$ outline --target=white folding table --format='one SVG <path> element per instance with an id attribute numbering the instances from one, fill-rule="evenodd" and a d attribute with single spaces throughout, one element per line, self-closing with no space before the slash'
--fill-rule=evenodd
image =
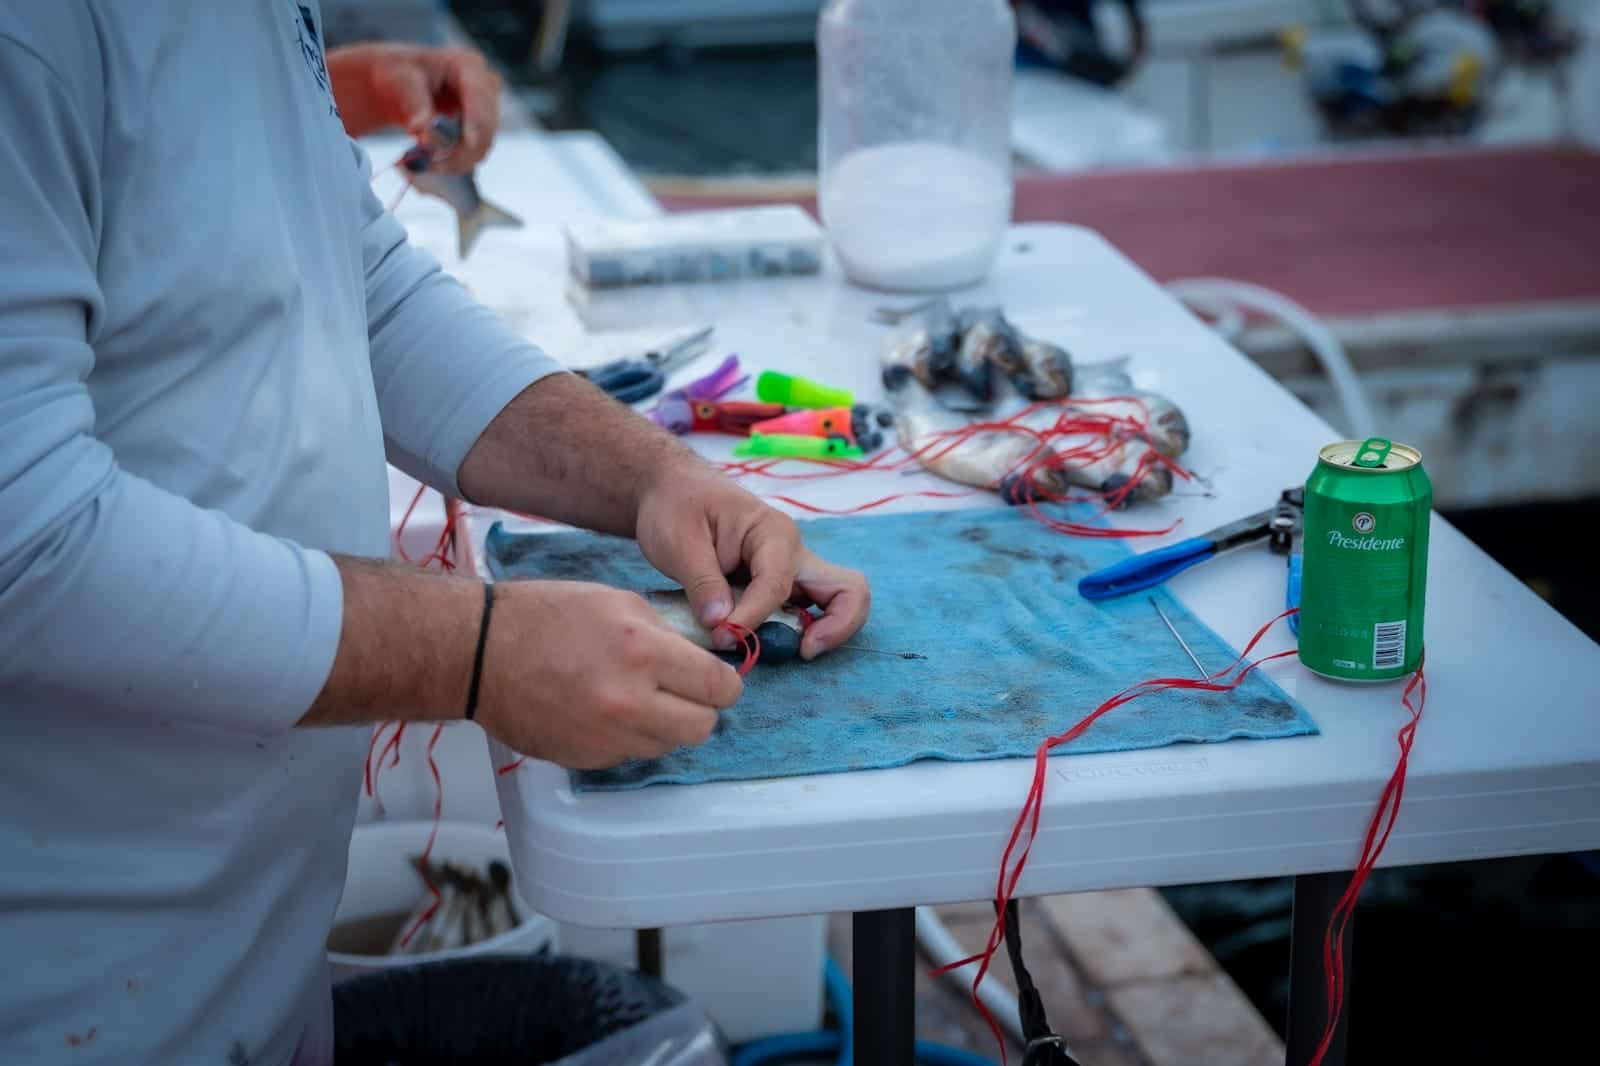
<path id="1" fill-rule="evenodd" d="M 581 925 L 641 929 L 696 922 L 851 910 L 856 916 L 857 1061 L 882 1066 L 911 1062 L 912 907 L 993 897 L 1001 850 L 1031 781 L 1030 760 L 959 763 L 924 762 L 897 769 L 607 793 L 575 793 L 565 770 L 536 761 L 498 779 L 513 855 L 530 903 L 549 916 Z M 1296 875 L 1296 907 L 1289 1063 L 1304 1063 L 1323 1026 L 1320 937 L 1398 753 L 1395 733 L 1405 720 L 1399 685 L 1349 686 L 1312 677 L 1291 658 L 1266 669 L 1313 714 L 1321 735 L 1052 758 L 1039 833 L 1018 895 Z M 1592 686 L 1600 676 L 1600 649 L 1436 515 L 1432 531 L 1426 631 L 1428 692 L 1398 823 L 1379 864 L 1414 864 L 1600 847 L 1600 735 Z M 1020 327 L 1064 345 L 1080 363 L 1129 355 L 1137 383 L 1167 394 L 1185 409 L 1195 434 L 1187 464 L 1210 481 L 1211 497 L 1185 485 L 1184 496 L 1112 516 L 1114 525 L 1152 527 L 1183 519 L 1171 535 L 1135 546 L 1153 548 L 1271 506 L 1282 489 L 1305 482 L 1320 447 L 1339 436 L 1092 232 L 1065 226 L 1015 227 L 988 281 L 956 301 L 1000 304 Z M 879 398 L 877 350 L 885 328 L 868 319 L 873 306 L 910 302 L 848 287 L 831 263 L 822 277 L 682 286 L 623 295 L 607 304 L 611 322 L 639 328 L 700 323 L 716 326 L 716 355 L 737 352 L 751 372 L 770 367 L 855 389 L 859 400 Z M 1228 554 L 1177 576 L 1169 586 L 1205 622 L 1238 648 L 1284 604 L 1285 561 L 1262 547 Z M 744 481 L 753 490 L 841 508 L 893 493 L 952 487 L 924 474 L 861 473 L 809 482 Z M 882 510 L 1001 505 L 983 494 L 958 500 L 907 499 Z M 528 262 L 528 284 L 547 285 L 560 264 Z M 730 439 L 691 438 L 711 458 L 731 455 Z M 479 548 L 492 514 L 469 518 L 467 544 Z M 1258 650 L 1267 654 L 1293 645 L 1282 624 Z M 711 359 L 680 372 L 679 380 L 705 372 Z M 514 277 L 499 276 L 500 294 L 515 293 Z M 1152 614 L 1152 639 L 1170 639 Z"/>

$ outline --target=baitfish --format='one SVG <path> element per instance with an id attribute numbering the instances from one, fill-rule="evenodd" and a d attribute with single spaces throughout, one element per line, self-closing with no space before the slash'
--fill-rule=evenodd
<path id="1" fill-rule="evenodd" d="M 474 172 L 448 173 L 434 169 L 433 164 L 443 157 L 460 139 L 460 123 L 452 118 L 440 115 L 432 122 L 433 144 L 415 143 L 400 159 L 400 169 L 411 186 L 421 192 L 442 199 L 454 209 L 458 222 L 458 254 L 464 260 L 483 230 L 492 227 L 521 228 L 524 222 L 509 212 L 483 198 L 477 188 Z"/>
<path id="2" fill-rule="evenodd" d="M 1146 432 L 1153 447 L 1169 458 L 1176 459 L 1187 451 L 1191 441 L 1191 431 L 1185 415 L 1172 401 L 1162 394 L 1136 388 L 1126 369 L 1126 357 L 1104 363 L 1083 367 L 1073 394 L 1088 399 L 1128 397 L 1133 401 L 1125 406 L 1100 404 L 1095 408 L 1102 413 L 1134 415 L 1147 423 Z"/>
<path id="3" fill-rule="evenodd" d="M 967 429 L 969 418 L 942 405 L 934 394 L 923 386 L 906 360 L 916 354 L 902 345 L 886 344 L 882 379 L 895 419 L 896 430 L 902 447 L 928 472 L 957 483 L 1000 492 L 1010 503 L 1025 501 L 1029 487 L 1023 472 L 1037 451 L 1036 441 L 1024 434 L 996 431 L 969 434 L 956 445 L 954 435 Z M 1033 482 L 1047 492 L 1063 493 L 1068 486 L 1057 469 L 1036 470 Z"/>
<path id="4" fill-rule="evenodd" d="M 711 642 L 711 632 L 699 622 L 683 589 L 649 591 L 643 596 L 663 623 L 692 643 L 720 655 L 740 655 L 714 648 Z M 779 608 L 753 630 L 760 643 L 760 662 L 764 664 L 788 661 L 799 657 L 803 626 L 797 615 L 801 608 Z M 735 588 L 736 602 L 743 590 Z"/>
<path id="5" fill-rule="evenodd" d="M 959 411 L 942 402 L 932 387 L 925 326 L 886 338 L 881 353 L 883 383 L 893 408 L 901 444 L 929 472 L 957 483 L 999 491 L 1008 502 L 1065 497 L 1071 485 L 1112 497 L 1138 478 L 1122 503 L 1159 499 L 1172 491 L 1173 471 L 1150 451 L 1175 459 L 1189 448 L 1189 426 L 1180 409 L 1161 394 L 1135 389 L 1122 360 L 1075 369 L 1064 349 L 1023 335 L 1005 322 L 997 309 L 967 309 L 960 315 L 966 326 L 961 360 L 1001 371 L 1004 377 L 979 383 L 990 395 Z M 1003 430 L 969 431 L 971 421 L 998 421 L 1019 415 L 1019 426 L 1049 432 L 1062 416 L 1126 416 L 1146 425 L 1145 433 L 1105 437 L 1068 433 L 1050 435 L 1043 443 L 1035 435 Z M 1089 460 L 1069 454 L 1087 443 L 1099 454 Z M 955 384 L 969 385 L 972 375 L 958 364 Z M 1029 402 L 1058 401 L 1027 412 Z M 1100 401 L 1074 406 L 1073 399 Z"/>

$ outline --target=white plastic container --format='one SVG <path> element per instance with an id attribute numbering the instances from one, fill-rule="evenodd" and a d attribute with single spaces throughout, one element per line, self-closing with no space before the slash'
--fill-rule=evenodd
<path id="1" fill-rule="evenodd" d="M 440 822 L 432 853 L 432 858 L 480 868 L 497 859 L 512 870 L 512 889 L 520 924 L 509 931 L 467 947 L 437 952 L 390 956 L 328 952 L 334 984 L 369 971 L 451 958 L 487 955 L 529 955 L 546 948 L 555 950 L 556 925 L 532 909 L 517 890 L 516 877 L 504 833 L 490 828 L 451 822 Z M 332 923 L 335 929 L 350 921 L 411 912 L 423 896 L 420 880 L 409 859 L 423 849 L 432 825 L 431 820 L 358 825 L 353 832 L 344 892 Z"/>
<path id="2" fill-rule="evenodd" d="M 987 274 L 1003 238 L 1012 210 L 1011 98 L 1016 29 L 1010 7 L 1002 0 L 828 0 L 818 19 L 820 211 L 833 248 L 848 279 L 863 286 L 898 291 L 942 291 L 975 284 Z"/>

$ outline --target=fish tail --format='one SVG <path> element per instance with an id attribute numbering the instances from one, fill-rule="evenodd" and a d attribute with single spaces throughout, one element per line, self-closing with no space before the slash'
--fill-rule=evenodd
<path id="1" fill-rule="evenodd" d="M 458 236 L 460 258 L 465 258 L 484 229 L 501 227 L 508 228 L 522 228 L 522 220 L 508 211 L 486 200 L 480 200 L 478 207 L 472 212 L 458 214 Z"/>

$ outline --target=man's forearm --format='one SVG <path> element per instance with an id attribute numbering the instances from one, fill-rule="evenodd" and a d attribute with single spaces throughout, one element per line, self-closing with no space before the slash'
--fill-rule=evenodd
<path id="1" fill-rule="evenodd" d="M 649 486 L 675 470 L 702 471 L 705 464 L 676 437 L 617 402 L 579 376 L 553 374 L 526 388 L 489 425 L 462 463 L 457 480 L 469 501 L 623 536 L 634 536 L 639 497 Z"/>
<path id="2" fill-rule="evenodd" d="M 335 556 L 343 587 L 344 605 L 338 651 L 330 674 L 315 702 L 298 723 L 303 726 L 349 724 L 387 720 L 448 720 L 464 714 L 483 599 L 481 582 L 423 571 L 413 566 Z"/>

